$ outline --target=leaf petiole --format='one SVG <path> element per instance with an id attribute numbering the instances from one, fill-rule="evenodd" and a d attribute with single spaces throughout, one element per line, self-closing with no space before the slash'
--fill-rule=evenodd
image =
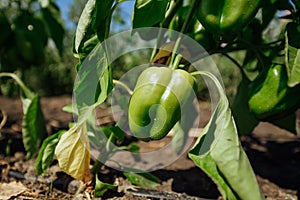
<path id="1" fill-rule="evenodd" d="M 125 89 L 128 93 L 128 94 L 132 95 L 133 93 L 133 92 L 127 85 L 120 81 L 114 79 L 113 82 L 115 85 L 118 85 Z"/>

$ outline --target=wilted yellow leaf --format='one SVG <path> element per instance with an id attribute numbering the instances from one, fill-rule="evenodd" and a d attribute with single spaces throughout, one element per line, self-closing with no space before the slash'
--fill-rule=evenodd
<path id="1" fill-rule="evenodd" d="M 63 171 L 71 176 L 76 179 L 81 180 L 85 182 L 89 181 L 89 174 L 90 176 L 89 170 L 90 160 L 89 141 L 87 133 L 86 123 L 82 123 L 80 124 L 76 124 L 65 133 L 62 136 L 55 150 L 55 154 L 58 160 L 59 165 L 62 171 Z"/>

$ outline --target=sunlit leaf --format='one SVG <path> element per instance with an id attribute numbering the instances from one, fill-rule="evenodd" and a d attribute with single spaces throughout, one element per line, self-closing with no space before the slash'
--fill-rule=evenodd
<path id="1" fill-rule="evenodd" d="M 77 105 L 81 106 L 85 105 L 90 106 L 96 103 L 100 105 L 106 98 L 109 93 L 111 92 L 112 88 L 112 82 L 111 73 L 108 68 L 108 63 L 106 54 L 104 50 L 100 44 L 91 52 L 87 60 L 85 59 L 78 73 L 78 81 L 75 86 L 74 93 L 75 100 Z"/>
<path id="2" fill-rule="evenodd" d="M 206 75 L 213 80 L 219 91 L 220 99 L 216 108 L 209 122 L 198 139 L 193 148 L 189 151 L 189 156 L 195 163 L 199 167 L 217 184 L 218 188 L 224 199 L 265 199 L 260 191 L 256 178 L 249 161 L 240 143 L 235 124 L 225 93 L 218 80 L 208 73 L 203 72 L 202 75 Z"/>
<path id="3" fill-rule="evenodd" d="M 90 158 L 89 139 L 88 139 L 86 123 L 76 124 L 65 133 L 61 137 L 56 147 L 55 152 L 59 165 L 62 170 L 63 171 L 71 176 L 76 179 L 81 180 L 85 182 L 89 181 L 90 177 L 89 164 L 90 166 Z"/>
<path id="4" fill-rule="evenodd" d="M 75 35 L 74 48 L 77 53 L 80 51 L 80 48 L 84 43 L 87 39 L 83 39 L 86 38 L 87 38 L 87 36 L 91 34 L 89 30 L 91 26 L 92 18 L 94 11 L 96 3 L 96 0 L 89 0 L 85 5 L 85 6 L 81 15 L 79 19 Z"/>

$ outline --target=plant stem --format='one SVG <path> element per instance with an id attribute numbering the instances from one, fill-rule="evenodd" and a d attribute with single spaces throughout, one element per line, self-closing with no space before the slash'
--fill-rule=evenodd
<path id="1" fill-rule="evenodd" d="M 240 42 L 244 44 L 248 47 L 249 47 L 249 51 L 250 49 L 256 56 L 258 60 L 261 64 L 263 67 L 263 58 L 261 56 L 260 52 L 257 50 L 258 48 L 249 42 L 245 40 L 241 39 L 239 39 Z"/>
<path id="2" fill-rule="evenodd" d="M 157 50 L 159 45 L 161 42 L 162 28 L 161 26 L 159 29 L 159 30 L 157 38 L 157 42 L 156 42 L 154 47 L 153 48 L 150 58 L 150 62 L 152 62 L 154 57 L 155 57 L 156 53 Z"/>
<path id="3" fill-rule="evenodd" d="M 162 28 L 168 27 L 170 22 L 174 16 L 179 7 L 182 5 L 183 1 L 184 0 L 178 0 L 175 4 L 173 0 L 171 3 L 170 8 L 168 12 L 166 13 L 166 17 L 164 19 L 160 24 L 159 33 L 158 31 L 157 41 L 154 47 L 153 48 L 152 53 L 150 57 L 150 62 L 152 62 L 154 57 L 155 57 L 159 44 L 161 44 L 162 34 Z"/>
<path id="4" fill-rule="evenodd" d="M 100 169 L 103 165 L 99 160 L 96 160 L 91 170 L 91 173 L 95 175 Z"/>
<path id="5" fill-rule="evenodd" d="M 169 24 L 174 16 L 179 7 L 183 4 L 183 0 L 179 0 L 175 3 L 171 4 L 169 11 L 166 14 L 166 16 L 164 20 L 162 21 L 161 26 L 162 27 L 168 27 L 169 25 Z"/>
<path id="6" fill-rule="evenodd" d="M 110 152 L 111 148 L 110 150 L 110 143 L 111 143 L 114 136 L 114 134 L 112 131 L 106 143 L 106 151 L 109 152 Z"/>
<path id="7" fill-rule="evenodd" d="M 245 72 L 242 66 L 232 57 L 228 54 L 227 53 L 223 53 L 224 56 L 226 57 L 232 62 L 239 68 L 241 73 L 243 77 L 247 78 L 249 80 L 245 73 Z"/>
<path id="8" fill-rule="evenodd" d="M 128 92 L 128 94 L 132 95 L 133 93 L 133 92 L 127 85 L 120 81 L 114 79 L 113 82 L 113 83 L 122 87 Z"/>
<path id="9" fill-rule="evenodd" d="M 6 123 L 7 121 L 7 115 L 5 111 L 4 110 L 0 110 L 0 111 L 2 114 L 2 118 L 3 118 L 0 124 L 0 131 Z"/>
<path id="10" fill-rule="evenodd" d="M 33 99 L 35 94 L 26 87 L 25 85 L 18 76 L 13 73 L 12 73 L 2 72 L 4 73 L 0 73 L 0 78 L 3 77 L 9 77 L 15 80 L 18 85 L 19 85 L 23 92 L 26 97 L 26 98 Z"/>
<path id="11" fill-rule="evenodd" d="M 194 16 L 194 14 L 200 2 L 199 0 L 193 0 L 192 4 L 191 2 L 191 7 L 188 13 L 187 19 L 185 21 L 180 31 L 180 33 L 177 39 L 173 49 L 169 66 L 170 68 L 174 69 L 178 68 L 179 62 L 178 64 L 178 59 L 175 63 L 175 58 L 178 51 L 179 54 L 178 49 L 179 49 L 183 34 L 187 31 L 190 24 Z"/>

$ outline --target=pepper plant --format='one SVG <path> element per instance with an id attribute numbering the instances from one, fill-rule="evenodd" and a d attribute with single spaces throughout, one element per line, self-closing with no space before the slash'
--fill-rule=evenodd
<path id="1" fill-rule="evenodd" d="M 110 27 L 114 11 L 125 0 L 88 0 L 79 20 L 74 40 L 73 51 L 79 62 L 76 68 L 79 74 L 74 90 L 77 108 L 75 112 L 79 119 L 69 130 L 55 134 L 45 140 L 40 151 L 36 165 L 38 174 L 43 174 L 48 168 L 55 153 L 61 169 L 75 178 L 88 183 L 95 178 L 95 195 L 99 196 L 109 189 L 115 190 L 117 186 L 101 182 L 97 174 L 102 162 L 96 161 L 92 169 L 89 168 L 91 158 L 89 139 L 105 146 L 98 157 L 108 157 L 115 151 L 111 144 L 120 145 L 125 138 L 125 133 L 118 124 L 90 129 L 90 115 L 96 107 L 106 102 L 118 84 L 123 86 L 131 96 L 128 106 L 129 131 L 140 140 L 150 141 L 163 139 L 173 127 L 178 142 L 184 140 L 189 130 L 180 123 L 185 116 L 180 114 L 179 105 L 191 104 L 189 97 L 191 92 L 200 92 L 194 86 L 199 75 L 208 78 L 218 90 L 219 98 L 210 120 L 189 152 L 189 156 L 216 184 L 224 199 L 265 199 L 258 186 L 250 163 L 239 141 L 239 136 L 251 133 L 260 121 L 269 121 L 296 134 L 296 119 L 295 112 L 300 106 L 299 94 L 300 68 L 300 0 L 219 0 L 215 1 L 203 0 L 199 1 L 195 0 L 135 0 L 132 15 L 132 34 L 138 34 L 145 42 L 156 38 L 162 46 L 169 47 L 164 52 L 156 42 L 149 58 L 150 65 L 139 76 L 133 91 L 124 83 L 113 80 L 114 68 L 110 61 L 113 55 L 109 55 L 109 47 L 106 42 L 111 35 Z M 208 55 L 220 55 L 231 61 L 232 65 L 240 69 L 241 79 L 233 104 L 229 103 L 220 80 L 208 70 L 193 69 L 193 62 L 187 62 L 185 58 L 192 57 L 195 62 Z M 138 180 L 150 180 L 153 186 L 157 186 L 157 179 L 147 173 L 136 173 L 141 171 L 123 173 L 135 184 L 146 183 Z M 185 34 L 203 46 L 208 53 L 204 54 L 193 49 L 184 49 L 182 45 L 185 39 Z M 148 34 L 139 30 L 146 27 L 156 27 L 153 34 Z M 121 148 L 131 151 L 138 151 L 133 145 Z M 104 53 L 96 55 L 96 50 L 101 45 Z M 92 132 L 100 128 L 104 135 L 97 135 Z M 172 30 L 179 31 L 178 35 L 174 37 Z M 274 23 L 278 24 L 278 30 L 274 29 Z M 163 115 L 161 110 L 166 110 L 167 115 Z M 87 79 L 93 84 L 85 84 Z M 157 64 L 165 65 L 157 68 Z M 156 105 L 155 110 L 149 108 Z M 90 65 L 85 68 L 85 62 Z"/>

